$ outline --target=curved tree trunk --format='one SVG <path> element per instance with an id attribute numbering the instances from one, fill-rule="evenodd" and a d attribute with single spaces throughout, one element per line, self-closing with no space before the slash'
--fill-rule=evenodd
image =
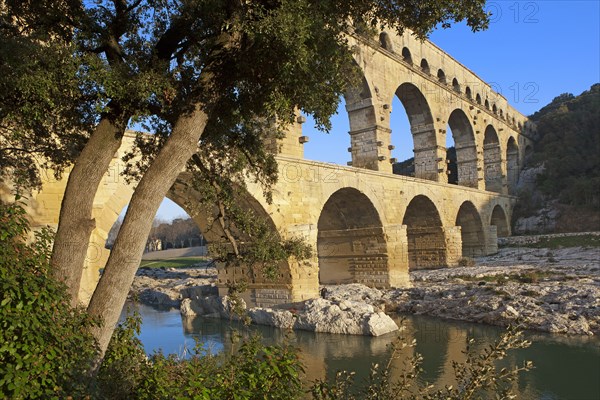
<path id="1" fill-rule="evenodd" d="M 91 299 L 88 309 L 90 315 L 102 320 L 101 326 L 93 328 L 92 332 L 99 344 L 102 359 L 105 352 L 124 305 L 128 293 L 139 265 L 154 217 L 160 204 L 191 156 L 196 152 L 199 140 L 205 128 L 208 117 L 198 104 L 193 111 L 179 118 L 170 136 L 145 173 L 136 188 L 131 200 L 120 230 L 111 252 L 102 276 Z"/>
<path id="2" fill-rule="evenodd" d="M 90 236 L 95 226 L 95 221 L 92 217 L 93 201 L 102 179 L 108 168 L 111 161 L 121 144 L 125 129 L 125 122 L 116 123 L 108 118 L 103 117 L 78 157 L 69 176 L 61 206 L 58 228 L 55 236 L 51 262 L 54 277 L 66 283 L 73 307 L 78 303 L 78 295 L 80 283 L 89 244 Z"/>

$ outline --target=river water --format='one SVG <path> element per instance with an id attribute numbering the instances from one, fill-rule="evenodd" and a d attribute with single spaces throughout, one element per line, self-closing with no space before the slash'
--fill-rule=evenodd
<path id="1" fill-rule="evenodd" d="M 339 335 L 299 331 L 287 332 L 270 327 L 258 326 L 244 327 L 228 321 L 202 318 L 182 319 L 178 310 L 159 310 L 143 305 L 133 305 L 143 318 L 140 338 L 148 354 L 161 348 L 164 353 L 186 354 L 187 349 L 194 348 L 197 339 L 213 352 L 228 350 L 232 329 L 260 332 L 266 344 L 280 343 L 285 339 L 300 349 L 306 369 L 306 381 L 327 377 L 332 378 L 338 370 L 356 371 L 356 382 L 362 382 L 368 374 L 371 364 L 386 362 L 389 351 L 388 346 L 398 335 L 393 333 L 376 338 L 350 335 Z M 519 399 L 562 399 L 569 400 L 600 399 L 600 339 L 595 337 L 571 338 L 555 335 L 528 332 L 525 337 L 533 342 L 529 348 L 512 350 L 500 366 L 520 365 L 526 360 L 532 360 L 536 368 L 521 375 L 515 387 Z M 401 318 L 405 327 L 401 334 L 410 342 L 415 338 L 417 342 L 416 351 L 424 356 L 422 379 L 439 386 L 452 383 L 453 372 L 452 361 L 463 361 L 466 337 L 474 337 L 476 348 L 481 349 L 498 338 L 501 328 L 476 324 L 442 320 L 418 316 L 397 317 L 399 322 Z M 393 364 L 396 370 L 401 369 L 401 359 Z M 405 356 L 413 356 L 413 350 L 407 350 Z"/>

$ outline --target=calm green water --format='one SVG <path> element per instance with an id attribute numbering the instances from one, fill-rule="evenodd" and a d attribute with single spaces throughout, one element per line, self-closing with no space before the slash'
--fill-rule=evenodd
<path id="1" fill-rule="evenodd" d="M 560 336 L 535 333 L 528 333 L 526 337 L 534 343 L 529 348 L 512 351 L 504 361 L 504 366 L 519 364 L 526 360 L 534 361 L 535 369 L 521 376 L 516 387 L 520 399 L 537 399 L 600 400 L 600 338 L 568 338 Z M 253 326 L 248 329 L 253 332 L 260 332 L 266 343 L 278 343 L 286 338 L 301 350 L 308 381 L 326 376 L 331 377 L 339 370 L 352 370 L 357 372 L 357 382 L 361 382 L 367 375 L 371 364 L 385 362 L 388 354 L 387 345 L 397 337 L 394 333 L 375 338 L 370 337 L 316 333 L 300 331 L 287 332 L 269 327 Z M 482 348 L 496 339 L 503 329 L 475 324 L 445 321 L 426 317 L 407 316 L 404 321 L 406 329 L 402 334 L 409 340 L 417 339 L 416 351 L 424 356 L 424 379 L 437 385 L 451 384 L 453 373 L 451 365 L 453 360 L 462 360 L 466 336 L 475 337 L 477 346 Z M 237 325 L 233 327 L 228 321 L 200 318 L 182 320 L 178 310 L 162 311 L 136 304 L 135 309 L 142 315 L 143 321 L 140 337 L 148 353 L 161 349 L 166 353 L 184 354 L 184 348 L 193 348 L 197 339 L 214 352 L 221 351 L 229 347 L 232 328 L 245 329 Z"/>

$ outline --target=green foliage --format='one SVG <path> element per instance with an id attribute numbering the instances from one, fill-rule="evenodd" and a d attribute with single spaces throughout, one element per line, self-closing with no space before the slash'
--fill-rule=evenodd
<path id="1" fill-rule="evenodd" d="M 545 170 L 538 179 L 537 186 L 544 193 L 564 204 L 589 207 L 597 209 L 600 207 L 600 140 L 600 84 L 595 84 L 587 91 L 576 97 L 570 94 L 564 94 L 555 98 L 552 102 L 533 115 L 531 119 L 537 124 L 537 134 L 540 138 L 536 145 L 530 163 L 535 164 L 544 164 Z"/>
<path id="2" fill-rule="evenodd" d="M 24 34 L 8 21 L 10 15 L 0 14 L 0 98 L 0 180 L 8 179 L 24 188 L 39 187 L 43 179 L 52 179 L 60 176 L 61 171 L 76 157 L 84 144 L 92 122 L 85 116 L 90 114 L 87 109 L 88 104 L 79 92 L 79 81 L 77 74 L 81 60 L 73 55 L 73 49 L 71 45 L 57 39 L 50 40 L 48 34 Z M 39 168 L 54 170 L 46 176 Z"/>
<path id="3" fill-rule="evenodd" d="M 5 204 L 0 201 L 0 397 L 13 399 L 32 398 L 63 398 L 67 395 L 86 393 L 87 375 L 92 357 L 95 353 L 94 340 L 88 332 L 93 323 L 81 309 L 72 309 L 66 301 L 65 287 L 49 278 L 49 259 L 51 244 L 51 233 L 45 228 L 35 234 L 35 239 L 28 244 L 29 231 L 24 209 L 18 204 Z"/>
<path id="4" fill-rule="evenodd" d="M 141 319 L 138 315 L 132 315 L 127 318 L 114 332 L 104 359 L 97 377 L 97 390 L 104 398 L 111 399 L 128 399 L 135 391 L 141 380 L 150 373 L 151 365 L 147 362 L 147 358 L 141 342 L 135 335 L 140 333 Z"/>
<path id="5" fill-rule="evenodd" d="M 0 87 L 1 167 L 4 178 L 18 175 L 25 185 L 39 185 L 40 178 L 35 161 L 59 173 L 78 153 L 89 132 L 104 117 L 120 129 L 140 122 L 157 136 L 149 143 L 140 141 L 140 152 L 150 158 L 162 144 L 176 120 L 198 102 L 204 103 L 210 118 L 203 137 L 219 146 L 219 141 L 237 137 L 239 144 L 246 144 L 246 137 L 256 135 L 256 121 L 277 121 L 284 125 L 292 121 L 295 107 L 314 116 L 319 126 L 326 130 L 330 127 L 329 118 L 335 112 L 341 95 L 358 78 L 350 49 L 342 33 L 359 32 L 366 34 L 373 28 L 385 28 L 401 32 L 407 28 L 423 39 L 437 26 L 449 27 L 452 22 L 464 21 L 475 31 L 487 28 L 489 16 L 484 11 L 485 0 L 421 2 L 402 1 L 398 2 L 353 0 L 297 0 L 246 2 L 199 0 L 182 2 L 168 1 L 100 0 L 96 1 L 60 0 L 20 1 L 6 0 L 0 9 L 0 71 L 4 78 Z M 142 174 L 148 160 L 130 164 L 129 173 Z"/>
<path id="6" fill-rule="evenodd" d="M 299 398 L 302 392 L 301 380 L 302 366 L 295 349 L 286 345 L 276 346 L 264 346 L 258 337 L 252 337 L 245 340 L 230 354 L 211 355 L 205 353 L 199 344 L 188 358 L 179 358 L 174 355 L 166 356 L 159 352 L 146 359 L 142 345 L 135 336 L 139 328 L 140 319 L 132 316 L 115 331 L 98 377 L 98 391 L 104 399 L 196 399 L 200 400 L 223 399 L 292 399 Z"/>

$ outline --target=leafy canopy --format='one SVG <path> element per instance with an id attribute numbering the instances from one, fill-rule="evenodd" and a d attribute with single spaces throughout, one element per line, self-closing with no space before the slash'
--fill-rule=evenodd
<path id="1" fill-rule="evenodd" d="M 483 0 L 404 1 L 324 0 L 96 0 L 92 1 L 60 0 L 21 1 L 6 0 L 0 8 L 0 71 L 3 77 L 0 93 L 0 133 L 3 139 L 0 147 L 3 179 L 20 171 L 24 183 L 35 186 L 41 184 L 35 163 L 59 171 L 76 157 L 86 137 L 101 118 L 107 118 L 122 127 L 137 123 L 157 134 L 151 146 L 147 142 L 145 151 L 150 157 L 179 116 L 197 102 L 205 103 L 210 119 L 203 141 L 230 141 L 233 134 L 239 146 L 248 146 L 245 136 L 256 136 L 263 128 L 249 121 L 277 121 L 282 125 L 291 121 L 295 107 L 309 114 L 325 129 L 329 128 L 329 118 L 336 110 L 339 97 L 356 76 L 351 54 L 344 34 L 359 26 L 362 33 L 370 28 L 411 29 L 418 37 L 425 37 L 437 24 L 447 28 L 452 21 L 465 20 L 475 30 L 485 28 L 488 22 Z M 143 172 L 142 163 L 132 166 L 130 173 Z M 265 159 L 260 151 L 254 161 Z"/>

